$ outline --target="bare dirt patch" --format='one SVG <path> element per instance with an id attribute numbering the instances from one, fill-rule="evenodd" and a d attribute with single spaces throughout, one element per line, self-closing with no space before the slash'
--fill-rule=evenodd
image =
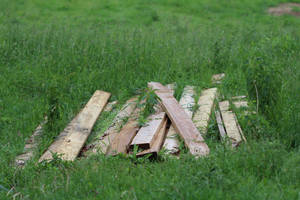
<path id="1" fill-rule="evenodd" d="M 284 3 L 280 4 L 276 7 L 272 7 L 268 9 L 268 13 L 272 15 L 279 16 L 287 14 L 287 15 L 291 15 L 295 16 L 300 17 L 300 3 Z"/>

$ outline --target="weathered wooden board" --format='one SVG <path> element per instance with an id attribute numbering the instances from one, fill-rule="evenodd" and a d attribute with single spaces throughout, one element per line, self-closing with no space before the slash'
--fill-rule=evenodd
<path id="1" fill-rule="evenodd" d="M 132 141 L 136 134 L 139 129 L 138 119 L 139 115 L 143 108 L 139 107 L 137 107 L 134 111 L 132 115 L 130 117 L 127 122 L 122 128 L 120 132 L 116 135 L 110 144 L 107 150 L 106 155 L 116 155 L 122 153 L 127 153 L 127 152 Z"/>
<path id="2" fill-rule="evenodd" d="M 149 116 L 147 119 L 148 122 L 147 122 L 145 126 L 141 127 L 137 134 L 134 138 L 131 144 L 131 146 L 138 145 L 138 146 L 143 148 L 146 149 L 150 148 L 152 146 L 156 136 L 159 132 L 164 122 L 166 117 L 166 113 L 165 112 L 161 112 Z"/>
<path id="3" fill-rule="evenodd" d="M 101 113 L 110 97 L 110 93 L 105 92 L 97 90 L 86 105 L 80 112 L 68 125 L 64 130 L 57 138 L 48 149 L 41 157 L 39 160 L 39 162 L 46 160 L 50 160 L 54 158 L 52 158 L 52 153 L 56 153 L 62 157 L 60 159 L 73 161 L 78 155 L 81 149 L 89 135 L 100 113 Z"/>
<path id="4" fill-rule="evenodd" d="M 34 151 L 36 150 L 38 144 L 36 139 L 41 135 L 43 131 L 43 127 L 47 122 L 47 118 L 45 118 L 45 119 L 35 130 L 29 139 L 27 140 L 22 154 L 18 155 L 15 160 L 15 162 L 16 166 L 20 166 L 21 167 L 25 166 L 26 162 L 30 160 L 34 155 Z"/>
<path id="5" fill-rule="evenodd" d="M 191 109 L 195 104 L 195 101 L 193 97 L 195 94 L 194 87 L 192 86 L 186 86 L 182 94 L 179 102 L 180 106 L 181 106 L 190 118 L 192 118 L 193 113 Z M 167 135 L 164 144 L 163 143 L 163 148 L 166 149 L 167 153 L 176 154 L 179 152 L 179 147 L 180 145 L 179 141 L 177 137 L 177 133 L 173 125 L 171 125 L 167 133 Z"/>
<path id="6" fill-rule="evenodd" d="M 239 145 L 242 140 L 239 130 L 237 125 L 236 120 L 235 114 L 231 111 L 229 111 L 229 102 L 227 101 L 221 101 L 223 102 L 219 102 L 219 106 L 224 123 L 227 135 L 231 140 L 232 141 L 232 145 L 235 146 Z"/>
<path id="7" fill-rule="evenodd" d="M 248 102 L 244 100 L 239 100 L 241 101 L 234 101 L 232 102 L 235 107 L 238 108 L 247 108 L 248 106 Z"/>
<path id="8" fill-rule="evenodd" d="M 220 84 L 224 78 L 225 76 L 225 74 L 223 73 L 219 73 L 221 74 L 216 74 L 212 76 L 212 82 L 216 84 Z"/>
<path id="9" fill-rule="evenodd" d="M 203 90 L 199 99 L 198 102 L 199 107 L 198 108 L 194 115 L 193 120 L 194 123 L 196 127 L 200 130 L 201 134 L 205 135 L 207 132 L 208 125 L 213 107 L 214 103 L 217 93 L 217 88 L 211 88 L 209 89 Z"/>
<path id="10" fill-rule="evenodd" d="M 122 107 L 119 112 L 114 119 L 112 123 L 109 128 L 105 131 L 103 135 L 90 145 L 92 147 L 90 151 L 94 153 L 100 152 L 105 154 L 107 151 L 109 145 L 118 133 L 120 129 L 123 124 L 123 121 L 127 119 L 132 113 L 136 107 L 136 106 L 138 102 L 138 97 L 134 97 L 130 99 L 122 106 Z M 85 153 L 88 154 L 88 153 L 89 152 Z"/>
<path id="11" fill-rule="evenodd" d="M 175 129 L 183 139 L 186 145 L 189 149 L 192 155 L 201 156 L 209 154 L 209 149 L 207 145 L 202 137 L 200 133 L 195 126 L 192 121 L 179 104 L 173 96 L 168 88 L 165 87 L 159 83 L 151 82 L 147 84 L 151 88 L 155 90 L 156 95 L 160 98 L 160 102 L 164 110 L 167 114 L 171 121 Z"/>
<path id="12" fill-rule="evenodd" d="M 109 102 L 105 107 L 103 111 L 104 112 L 110 112 L 118 102 L 119 101 L 112 101 L 114 102 Z"/>
<path id="13" fill-rule="evenodd" d="M 148 154 L 153 154 L 157 155 L 161 148 L 163 144 L 164 140 L 166 136 L 167 119 L 165 118 L 164 117 L 163 123 L 158 133 L 155 138 L 153 143 L 150 148 L 141 152 L 137 153 L 137 156 L 142 156 Z"/>
<path id="14" fill-rule="evenodd" d="M 222 139 L 226 138 L 226 132 L 224 128 L 222 119 L 219 111 L 216 109 L 215 111 L 215 115 L 219 131 L 220 134 Z"/>

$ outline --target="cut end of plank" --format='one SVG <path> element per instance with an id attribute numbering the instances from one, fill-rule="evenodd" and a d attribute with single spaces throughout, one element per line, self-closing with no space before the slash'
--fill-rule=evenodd
<path id="1" fill-rule="evenodd" d="M 198 142 L 192 141 L 194 142 L 190 142 L 190 146 L 192 147 L 189 147 L 190 151 L 191 154 L 197 157 L 201 157 L 206 156 L 208 155 L 210 151 L 209 148 L 206 143 L 202 142 Z"/>

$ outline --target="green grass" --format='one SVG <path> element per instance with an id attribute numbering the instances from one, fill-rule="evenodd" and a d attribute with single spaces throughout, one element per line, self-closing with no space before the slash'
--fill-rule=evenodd
<path id="1" fill-rule="evenodd" d="M 261 0 L 233 1 L 158 0 L 144 1 L 120 0 L 104 1 L 89 0 L 85 1 L 73 0 L 50 1 L 30 0 L 2 0 L 0 4 L 0 182 L 0 198 L 9 200 L 15 193 L 19 199 L 199 199 L 299 199 L 300 175 L 300 120 L 299 94 L 300 88 L 300 20 L 292 16 L 275 17 L 267 15 L 266 10 L 269 6 L 277 5 L 279 1 L 266 2 Z M 196 160 L 188 154 L 183 154 L 180 160 L 162 157 L 158 161 L 139 160 L 139 163 L 127 158 L 119 157 L 112 158 L 99 155 L 69 163 L 57 161 L 48 165 L 35 165 L 37 159 L 88 100 L 96 89 L 112 92 L 111 100 L 117 100 L 124 102 L 139 90 L 146 87 L 148 81 L 159 81 L 164 84 L 174 82 L 178 84 L 175 95 L 179 99 L 184 86 L 188 84 L 197 86 L 197 91 L 212 86 L 210 79 L 213 73 L 225 72 L 227 76 L 219 90 L 227 97 L 235 95 L 248 95 L 254 110 L 256 98 L 255 84 L 258 90 L 259 102 L 258 115 L 243 116 L 238 110 L 238 116 L 248 142 L 234 151 L 230 150 L 219 141 L 216 125 L 212 119 L 206 140 L 211 150 L 210 156 Z M 13 167 L 15 156 L 22 152 L 25 141 L 53 105 L 57 108 L 52 124 L 42 137 L 36 157 L 22 171 Z M 101 117 L 94 130 L 92 137 L 104 131 L 115 114 L 106 114 Z M 7 195 L 6 189 L 14 189 Z"/>

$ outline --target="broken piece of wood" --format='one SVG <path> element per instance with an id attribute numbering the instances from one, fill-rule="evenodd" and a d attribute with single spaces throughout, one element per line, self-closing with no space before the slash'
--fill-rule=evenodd
<path id="1" fill-rule="evenodd" d="M 170 92 L 170 90 L 159 83 L 155 82 L 150 82 L 147 86 L 153 89 L 160 100 L 160 102 L 164 110 L 167 114 L 171 121 L 175 129 L 183 139 L 185 143 L 192 155 L 199 156 L 209 155 L 209 149 L 207 145 L 202 137 L 200 133 L 195 126 L 192 121 Z"/>
<path id="2" fill-rule="evenodd" d="M 219 110 L 215 109 L 215 115 L 219 131 L 221 138 L 224 139 L 226 138 L 226 131 L 225 131 L 223 123 Z"/>
<path id="3" fill-rule="evenodd" d="M 180 106 L 182 107 L 189 117 L 190 118 L 192 118 L 193 113 L 191 109 L 195 104 L 195 101 L 193 97 L 195 94 L 194 87 L 192 86 L 186 86 L 183 92 L 179 102 Z M 167 153 L 173 154 L 177 154 L 179 152 L 179 148 L 180 144 L 178 139 L 177 137 L 177 133 L 172 123 L 167 133 L 167 135 L 165 141 L 163 145 L 163 148 L 167 150 Z"/>
<path id="4" fill-rule="evenodd" d="M 212 76 L 212 82 L 215 84 L 220 84 L 224 78 L 225 77 L 225 73 L 219 73 L 221 74 L 216 74 Z"/>
<path id="5" fill-rule="evenodd" d="M 86 105 L 72 121 L 68 125 L 64 130 L 50 146 L 47 151 L 43 154 L 39 160 L 40 163 L 45 160 L 48 161 L 53 159 L 52 154 L 56 153 L 61 156 L 61 159 L 66 160 L 73 161 L 78 155 L 81 149 L 89 135 L 100 113 L 101 113 L 110 97 L 110 93 L 105 92 L 103 91 L 97 90 L 93 95 Z"/>
<path id="6" fill-rule="evenodd" d="M 119 101 L 112 101 L 114 102 L 109 102 L 105 107 L 103 111 L 104 112 L 110 112 L 118 102 Z"/>
<path id="7" fill-rule="evenodd" d="M 229 101 L 221 101 L 223 102 L 219 102 L 219 106 L 223 121 L 224 121 L 224 123 L 227 135 L 231 140 L 232 144 L 233 147 L 238 146 L 241 142 L 242 140 L 240 132 L 236 122 L 236 118 L 235 114 L 231 111 L 229 111 Z"/>
<path id="8" fill-rule="evenodd" d="M 148 149 L 152 146 L 156 136 L 159 132 L 166 118 L 166 114 L 165 112 L 161 112 L 149 116 L 147 119 L 149 121 L 144 125 L 146 126 L 141 127 L 137 134 L 134 138 L 132 142 L 131 141 L 131 146 L 137 145 L 138 146 L 144 149 Z"/>
<path id="9" fill-rule="evenodd" d="M 89 152 L 95 153 L 100 152 L 104 154 L 106 154 L 109 145 L 118 133 L 120 129 L 123 124 L 124 120 L 127 120 L 134 110 L 135 109 L 138 102 L 138 97 L 134 97 L 126 101 L 126 102 L 122 107 L 119 112 L 114 119 L 112 123 L 109 128 L 105 131 L 103 135 L 93 143 L 89 146 L 91 146 L 91 150 L 89 150 L 86 154 Z"/>
<path id="10" fill-rule="evenodd" d="M 157 155 L 160 150 L 162 146 L 166 135 L 167 120 L 168 119 L 164 118 L 163 123 L 158 133 L 154 139 L 153 144 L 152 142 L 151 148 L 148 149 L 138 153 L 137 154 L 136 156 L 143 156 L 147 154 L 152 154 Z"/>
<path id="11" fill-rule="evenodd" d="M 130 117 L 127 122 L 122 128 L 120 132 L 116 135 L 110 144 L 107 150 L 106 155 L 114 155 L 112 156 L 122 153 L 127 153 L 128 150 L 132 141 L 136 134 L 139 129 L 138 118 L 140 113 L 142 112 L 143 108 L 139 107 L 137 107 L 134 111 L 132 115 Z"/>
<path id="12" fill-rule="evenodd" d="M 207 133 L 208 125 L 213 107 L 214 106 L 214 102 L 217 94 L 217 88 L 212 88 L 204 90 L 203 90 L 199 99 L 198 102 L 199 107 L 198 108 L 194 115 L 193 120 L 194 123 L 196 127 L 200 130 L 201 134 L 205 135 Z"/>

